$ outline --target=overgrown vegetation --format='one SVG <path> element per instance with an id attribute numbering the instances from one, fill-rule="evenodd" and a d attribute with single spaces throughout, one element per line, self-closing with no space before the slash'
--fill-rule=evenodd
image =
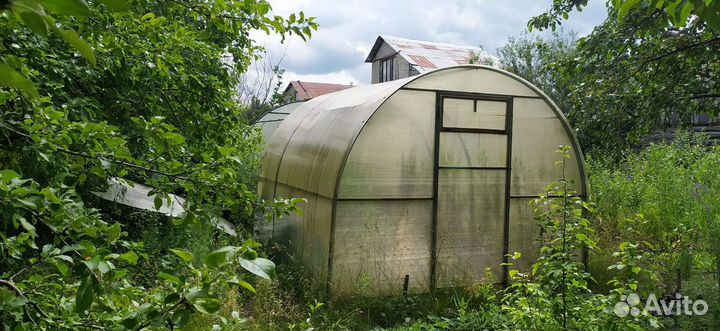
<path id="1" fill-rule="evenodd" d="M 0 237 L 0 328 L 10 330 L 66 330 L 89 329 L 108 330 L 177 329 L 207 313 L 207 321 L 229 329 L 240 319 L 231 312 L 222 310 L 223 304 L 238 299 L 237 288 L 254 292 L 252 274 L 268 279 L 274 277 L 274 263 L 258 256 L 258 246 L 244 231 L 259 210 L 280 213 L 294 210 L 294 201 L 258 202 L 253 191 L 261 138 L 245 122 L 243 106 L 235 101 L 238 79 L 261 49 L 249 37 L 250 29 L 308 38 L 317 25 L 301 12 L 286 18 L 272 15 L 267 1 L 156 1 L 14 0 L 0 2 L 1 61 L 0 80 L 0 211 L 2 218 Z M 110 179 L 142 183 L 153 188 L 155 210 L 169 203 L 170 192 L 185 197 L 182 216 L 175 219 L 126 208 L 95 198 L 93 192 L 106 190 Z M 214 227 L 223 218 L 236 226 L 242 235 L 233 238 Z"/>
<path id="2" fill-rule="evenodd" d="M 681 134 L 673 142 L 656 144 L 638 153 L 628 155 L 618 167 L 599 158 L 590 158 L 592 197 L 598 207 L 595 216 L 598 245 L 602 247 L 617 247 L 622 240 L 636 240 L 640 245 L 638 249 L 643 256 L 642 267 L 658 278 L 654 281 L 643 278 L 644 290 L 669 295 L 677 292 L 707 301 L 711 310 L 704 316 L 680 317 L 673 321 L 684 329 L 710 330 L 720 328 L 720 278 L 718 241 L 720 220 L 720 147 L 707 147 L 706 138 L 700 135 Z M 602 287 L 609 278 L 603 267 L 613 260 L 611 256 L 601 255 L 590 255 L 591 270 L 596 277 L 597 285 Z"/>
<path id="3" fill-rule="evenodd" d="M 720 327 L 720 151 L 700 135 L 678 134 L 673 141 L 639 149 L 637 143 L 650 132 L 689 125 L 691 114 L 718 114 L 719 1 L 608 1 L 609 19 L 584 38 L 557 32 L 550 40 L 529 36 L 513 39 L 499 51 L 501 65 L 543 88 L 564 108 L 589 156 L 590 202 L 578 199 L 562 178 L 534 201 L 542 245 L 541 257 L 529 271 L 510 270 L 512 285 L 505 290 L 488 283 L 430 294 L 327 301 L 317 283 L 279 247 L 260 247 L 248 232 L 260 210 L 271 216 L 295 211 L 296 199 L 258 202 L 254 193 L 261 141 L 247 122 L 267 109 L 267 97 L 249 98 L 251 105 L 238 102 L 237 88 L 250 63 L 258 59 L 262 51 L 249 36 L 250 29 L 308 38 L 318 26 L 301 12 L 287 17 L 274 16 L 267 1 L 105 0 L 0 0 L 0 140 L 0 329 L 6 330 L 178 330 L 643 330 L 661 327 L 713 331 Z M 676 293 L 707 301 L 711 309 L 704 316 L 614 316 L 614 305 L 633 293 L 671 298 Z M 170 194 L 186 197 L 183 216 L 178 218 L 103 201 L 92 193 L 107 189 L 110 178 L 151 186 L 156 209 L 169 203 Z M 550 10 L 529 22 L 533 28 L 553 28 L 587 1 L 555 0 Z M 235 238 L 215 226 L 220 219 L 229 221 L 241 234 Z M 582 249 L 589 250 L 589 269 L 580 260 Z M 279 88 L 269 83 L 266 94 Z M 283 71 L 274 65 L 273 75 Z"/>
<path id="4" fill-rule="evenodd" d="M 720 75 L 720 33 L 720 1 L 645 1 L 619 0 L 607 2 L 608 18 L 588 35 L 576 40 L 571 35 L 555 29 L 577 9 L 583 9 L 588 0 L 555 0 L 548 11 L 534 18 L 528 23 L 531 28 L 551 28 L 555 31 L 551 37 L 543 38 L 527 36 L 511 41 L 498 52 L 503 67 L 522 76 L 541 87 L 557 101 L 570 120 L 585 153 L 604 154 L 619 160 L 626 149 L 636 146 L 649 134 L 670 129 L 689 127 L 695 115 L 717 116 L 720 110 L 720 87 L 717 83 Z"/>

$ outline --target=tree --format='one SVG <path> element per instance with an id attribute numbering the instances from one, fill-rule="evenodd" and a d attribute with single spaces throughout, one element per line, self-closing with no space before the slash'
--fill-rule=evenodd
<path id="1" fill-rule="evenodd" d="M 569 117 L 585 149 L 616 153 L 639 142 L 642 137 L 658 130 L 689 126 L 694 114 L 717 115 L 720 105 L 720 87 L 716 84 L 720 69 L 719 62 L 720 31 L 715 27 L 714 16 L 706 11 L 720 6 L 717 1 L 706 1 L 700 5 L 695 1 L 670 2 L 652 1 L 608 1 L 608 19 L 589 35 L 579 40 L 574 54 L 561 60 L 556 72 L 570 88 L 567 100 L 571 109 Z M 559 17 L 564 17 L 575 8 L 582 7 L 587 1 L 555 1 L 551 10 L 529 21 L 530 27 L 544 28 L 559 25 Z"/>
<path id="2" fill-rule="evenodd" d="M 526 34 L 518 38 L 510 37 L 507 44 L 497 49 L 500 67 L 510 72 L 517 74 L 537 86 L 557 102 L 562 110 L 567 113 L 570 109 L 565 101 L 568 97 L 569 89 L 562 78 L 557 75 L 557 67 L 561 59 L 572 56 L 577 38 L 576 34 L 572 32 L 555 31 L 550 38 L 545 38 L 535 35 Z"/>
<path id="3" fill-rule="evenodd" d="M 250 29 L 308 38 L 317 26 L 313 18 L 300 13 L 285 18 L 272 15 L 270 5 L 265 0 L 227 1 L 144 0 L 140 1 L 14 0 L 1 2 L 0 29 L 2 34 L 0 76 L 0 163 L 0 212 L 2 216 L 0 245 L 0 316 L 4 329 L 132 329 L 181 327 L 196 312 L 214 314 L 220 309 L 222 292 L 232 283 L 253 291 L 253 287 L 236 272 L 241 268 L 266 279 L 273 276 L 273 263 L 257 256 L 258 245 L 251 240 L 218 237 L 212 252 L 197 256 L 182 246 L 164 253 L 175 262 L 174 269 L 158 274 L 157 286 L 148 288 L 131 276 L 136 264 L 143 259 L 160 259 L 143 254 L 142 243 L 128 235 L 125 215 L 106 212 L 111 206 L 93 197 L 92 191 L 103 191 L 112 177 L 126 179 L 154 187 L 156 209 L 167 203 L 168 192 L 186 196 L 185 215 L 173 221 L 179 226 L 208 225 L 223 217 L 239 224 L 250 222 L 260 208 L 276 214 L 292 211 L 297 200 L 258 202 L 253 191 L 254 164 L 259 154 L 259 136 L 247 126 L 234 88 L 252 60 L 262 51 L 249 36 Z"/>
<path id="4" fill-rule="evenodd" d="M 696 20 L 705 24 L 710 28 L 716 30 L 720 30 L 720 1 L 714 0 L 670 0 L 612 0 L 607 2 L 608 6 L 618 10 L 617 20 L 622 21 L 627 14 L 637 11 L 643 12 L 648 8 L 653 8 L 655 11 L 660 12 L 668 19 L 665 23 L 670 24 L 676 27 L 683 27 Z M 532 18 L 527 24 L 531 31 L 534 28 L 543 29 L 550 28 L 554 30 L 557 26 L 561 25 L 561 18 L 567 20 L 573 11 L 581 11 L 587 4 L 589 0 L 553 0 L 553 4 L 546 12 Z"/>
<path id="5" fill-rule="evenodd" d="M 282 61 L 284 57 L 284 53 L 279 59 L 273 59 L 268 54 L 260 60 L 255 62 L 251 65 L 251 70 L 242 76 L 238 89 L 239 101 L 249 109 L 244 115 L 250 123 L 254 123 L 267 113 L 284 103 L 282 96 L 282 80 L 285 70 L 281 68 Z"/>

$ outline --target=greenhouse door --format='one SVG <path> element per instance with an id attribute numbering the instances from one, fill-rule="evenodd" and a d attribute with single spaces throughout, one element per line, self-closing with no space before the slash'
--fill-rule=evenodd
<path id="1" fill-rule="evenodd" d="M 505 282 L 505 270 L 501 265 L 507 250 L 508 199 L 507 194 L 509 187 L 508 177 L 510 172 L 507 166 L 510 160 L 512 103 L 512 98 L 467 94 L 449 94 L 440 92 L 437 97 L 434 190 L 433 257 L 431 282 L 434 288 L 461 286 L 477 281 Z"/>

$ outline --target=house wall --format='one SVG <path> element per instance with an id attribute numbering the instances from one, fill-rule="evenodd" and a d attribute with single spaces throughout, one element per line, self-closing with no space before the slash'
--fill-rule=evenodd
<path id="1" fill-rule="evenodd" d="M 304 101 L 299 96 L 296 89 L 291 85 L 286 92 L 283 93 L 283 98 L 286 103 L 296 102 L 299 101 Z"/>
<path id="2" fill-rule="evenodd" d="M 379 83 L 379 74 L 380 62 L 378 61 L 374 61 L 373 63 L 372 61 L 371 78 L 371 83 L 374 84 Z"/>
<path id="3" fill-rule="evenodd" d="M 392 47 L 387 44 L 387 43 L 383 42 L 383 43 L 378 50 L 374 59 L 373 60 L 383 59 L 395 54 L 396 52 Z"/>
<path id="4" fill-rule="evenodd" d="M 393 80 L 400 79 L 419 74 L 416 70 L 412 70 L 408 61 L 401 56 L 397 55 L 393 59 L 393 70 L 394 68 L 393 76 Z M 381 60 L 372 62 L 372 69 L 371 82 L 374 84 L 380 82 L 379 75 L 380 68 L 380 64 Z"/>
<path id="5" fill-rule="evenodd" d="M 396 54 L 393 59 L 394 61 L 393 65 L 394 71 L 393 76 L 393 80 L 405 78 L 411 76 L 417 75 L 420 73 L 411 68 L 410 64 L 404 57 L 397 55 L 395 50 L 385 43 L 383 43 L 378 51 L 372 64 L 371 75 L 371 82 L 374 84 L 380 82 L 379 72 L 380 70 L 380 62 L 390 56 Z"/>

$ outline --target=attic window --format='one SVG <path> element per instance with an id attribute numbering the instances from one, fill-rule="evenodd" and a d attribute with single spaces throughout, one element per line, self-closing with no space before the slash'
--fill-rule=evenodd
<path id="1" fill-rule="evenodd" d="M 385 82 L 393 80 L 394 73 L 393 58 L 391 58 L 380 61 L 380 65 L 379 82 Z"/>

